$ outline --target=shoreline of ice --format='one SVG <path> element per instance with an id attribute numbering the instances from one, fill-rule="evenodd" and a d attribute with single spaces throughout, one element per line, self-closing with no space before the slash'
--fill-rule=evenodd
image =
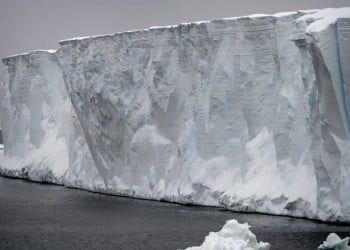
<path id="1" fill-rule="evenodd" d="M 252 210 L 251 211 L 242 209 L 233 209 L 229 207 L 225 206 L 205 204 L 178 200 L 174 199 L 174 197 L 165 197 L 157 198 L 144 196 L 140 196 L 133 194 L 129 191 L 124 191 L 119 192 L 115 190 L 107 190 L 101 182 L 99 188 L 93 187 L 88 187 L 70 183 L 65 183 L 64 178 L 59 178 L 53 175 L 51 171 L 46 171 L 45 174 L 39 175 L 35 175 L 32 177 L 28 176 L 28 172 L 24 172 L 20 169 L 11 170 L 3 168 L 0 164 L 0 176 L 4 178 L 8 178 L 20 180 L 24 180 L 39 184 L 56 185 L 88 192 L 97 193 L 104 195 L 111 195 L 120 197 L 124 197 L 133 199 L 146 200 L 157 202 L 171 203 L 186 206 L 196 206 L 209 207 L 214 208 L 223 209 L 237 213 L 243 213 L 263 215 L 276 216 L 280 216 L 294 218 L 304 220 L 309 220 L 313 221 L 327 224 L 332 225 L 350 225 L 350 221 L 344 220 L 325 220 L 324 218 L 320 218 L 316 216 L 307 216 L 293 215 L 286 213 L 285 214 L 277 212 L 278 213 L 260 211 Z"/>

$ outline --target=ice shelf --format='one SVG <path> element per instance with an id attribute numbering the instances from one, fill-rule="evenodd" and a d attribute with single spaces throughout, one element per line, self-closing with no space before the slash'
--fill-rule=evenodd
<path id="1" fill-rule="evenodd" d="M 232 210 L 296 216 L 329 221 L 350 222 L 350 8 L 339 8 L 238 17 L 147 29 L 100 36 L 76 38 L 61 41 L 58 51 L 36 51 L 4 58 L 3 62 L 8 68 L 6 80 L 1 86 L 0 112 L 5 150 L 0 150 L 0 174 L 66 185 L 99 192 L 175 202 L 226 207 Z"/>

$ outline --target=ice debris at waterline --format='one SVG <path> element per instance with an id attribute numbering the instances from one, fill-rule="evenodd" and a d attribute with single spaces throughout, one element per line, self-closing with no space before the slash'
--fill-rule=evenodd
<path id="1" fill-rule="evenodd" d="M 101 192 L 175 202 L 219 206 L 238 211 L 261 212 L 343 222 L 350 220 L 350 8 L 338 8 L 240 17 L 162 27 L 95 37 L 77 38 L 61 41 L 58 51 L 36 51 L 3 59 L 8 68 L 7 80 L 1 85 L 1 124 L 4 140 L 4 151 L 0 155 L 1 174 L 55 183 Z"/>
<path id="2" fill-rule="evenodd" d="M 350 250 L 350 246 L 348 246 L 349 242 L 349 237 L 342 239 L 336 234 L 335 233 L 331 233 L 323 243 L 318 248 L 318 249 L 323 250 Z"/>
<path id="3" fill-rule="evenodd" d="M 255 235 L 249 230 L 249 226 L 247 223 L 241 224 L 233 219 L 226 222 L 222 229 L 218 232 L 211 232 L 206 236 L 204 241 L 201 246 L 187 248 L 186 250 L 248 250 L 270 250 L 270 243 L 260 242 L 258 243 Z"/>

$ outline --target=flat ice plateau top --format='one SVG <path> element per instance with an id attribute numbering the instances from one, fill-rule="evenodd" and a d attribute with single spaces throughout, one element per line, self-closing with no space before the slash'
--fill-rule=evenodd
<path id="1" fill-rule="evenodd" d="M 3 59 L 8 68 L 7 80 L 1 84 L 0 114 L 5 147 L 0 156 L 0 174 L 55 183 L 101 192 L 175 202 L 219 206 L 234 210 L 296 216 L 331 221 L 350 222 L 350 7 L 241 17 L 147 29 L 110 35 L 62 40 L 58 51 L 36 51 Z"/>

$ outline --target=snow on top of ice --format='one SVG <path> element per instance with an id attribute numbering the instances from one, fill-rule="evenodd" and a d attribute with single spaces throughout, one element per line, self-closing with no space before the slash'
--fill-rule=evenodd
<path id="1" fill-rule="evenodd" d="M 246 16 L 242 16 L 244 17 L 253 18 L 258 18 L 262 17 L 271 16 L 271 15 L 260 13 L 256 14 L 254 14 Z"/>
<path id="2" fill-rule="evenodd" d="M 298 20 L 301 21 L 308 23 L 313 22 L 307 27 L 306 32 L 309 33 L 318 32 L 327 28 L 327 26 L 336 22 L 338 18 L 350 18 L 350 7 L 345 7 L 341 8 L 329 8 L 323 9 L 310 13 L 307 14 L 299 18 Z"/>
<path id="3" fill-rule="evenodd" d="M 321 10 L 319 9 L 309 9 L 305 10 L 298 10 L 298 12 L 303 14 L 305 14 L 303 15 L 308 14 L 314 13 Z"/>
<path id="4" fill-rule="evenodd" d="M 171 28 L 175 28 L 179 26 L 177 25 L 167 25 L 165 26 L 152 26 L 148 28 L 151 29 L 160 29 Z"/>
<path id="5" fill-rule="evenodd" d="M 101 37 L 106 37 L 116 35 L 114 34 L 99 34 L 101 35 L 86 36 L 76 37 L 65 39 L 60 40 L 57 42 L 62 43 L 72 41 L 82 40 L 87 39 L 91 39 Z"/>
<path id="6" fill-rule="evenodd" d="M 3 60 L 5 59 L 6 61 L 6 59 L 18 57 L 25 56 L 36 53 L 48 53 L 52 54 L 56 53 L 57 50 L 49 49 L 51 50 L 45 50 L 41 49 L 39 50 L 35 50 L 28 52 L 15 54 L 8 56 L 4 57 Z"/>
<path id="7" fill-rule="evenodd" d="M 297 11 L 293 11 L 291 12 L 282 12 L 274 14 L 273 16 L 278 17 L 282 17 L 292 15 L 297 14 Z"/>

